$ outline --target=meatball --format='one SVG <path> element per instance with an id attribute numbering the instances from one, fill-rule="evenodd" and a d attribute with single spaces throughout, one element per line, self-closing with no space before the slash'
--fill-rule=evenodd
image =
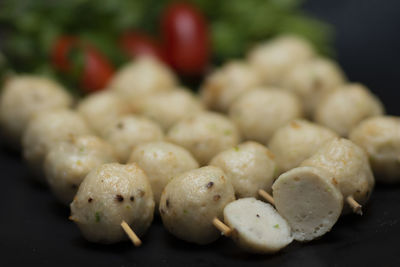
<path id="1" fill-rule="evenodd" d="M 61 85 L 58 84 L 48 79 L 34 76 L 14 76 L 5 83 L 0 100 L 0 124 L 4 134 L 13 146 L 20 147 L 22 136 L 32 116 L 38 113 L 38 112 L 69 107 L 72 103 L 72 98 Z"/>
<path id="2" fill-rule="evenodd" d="M 273 40 L 259 45 L 250 51 L 248 58 L 250 63 L 260 74 L 265 84 L 272 85 L 277 85 L 281 82 L 285 75 L 291 68 L 297 64 L 308 60 L 314 56 L 314 51 L 310 44 L 305 40 L 300 37 L 289 35 L 281 36 Z"/>
<path id="3" fill-rule="evenodd" d="M 28 164 L 35 174 L 34 176 L 38 181 L 43 182 L 45 181 L 43 170 L 45 157 L 51 148 L 58 142 L 67 140 L 75 135 L 77 136 L 91 134 L 91 130 L 90 129 L 82 117 L 76 112 L 69 110 L 51 110 L 53 111 L 42 112 L 33 118 L 29 123 L 23 137 L 23 155 Z"/>
<path id="4" fill-rule="evenodd" d="M 114 148 L 120 161 L 123 163 L 127 162 L 132 151 L 136 146 L 142 143 L 163 140 L 163 134 L 162 130 L 159 125 L 150 120 L 143 117 L 132 115 L 127 115 L 118 119 L 111 124 L 106 128 L 104 132 L 104 136 L 105 140 L 109 142 Z"/>
<path id="5" fill-rule="evenodd" d="M 325 127 L 300 119 L 299 120 L 295 120 L 278 129 L 272 137 L 268 145 L 270 149 L 275 156 L 275 160 L 279 167 L 279 172 L 282 173 L 299 166 L 304 160 L 312 156 L 323 145 L 334 138 L 338 137 L 336 133 Z"/>
<path id="6" fill-rule="evenodd" d="M 134 109 L 139 108 L 144 97 L 156 92 L 160 92 L 170 90 L 176 86 L 176 79 L 172 71 L 160 62 L 150 57 L 140 57 L 128 64 L 116 73 L 111 81 L 109 86 L 124 98 L 126 98 Z"/>
<path id="7" fill-rule="evenodd" d="M 152 192 L 150 184 L 143 170 L 135 164 L 124 165 L 116 163 L 108 163 L 91 170 L 81 184 L 77 193 L 71 205 L 71 215 L 70 219 L 76 223 L 85 238 L 90 242 L 107 243 L 115 243 L 127 239 L 125 234 L 120 225 L 123 220 L 129 225 L 138 236 L 143 236 L 149 227 L 153 219 L 154 207 L 155 206 Z"/>
<path id="8" fill-rule="evenodd" d="M 248 141 L 218 154 L 211 160 L 210 165 L 211 165 L 221 168 L 227 175 L 231 181 L 237 198 L 250 197 L 258 197 L 258 189 L 263 189 L 266 191 L 271 192 L 271 187 L 274 180 L 277 166 L 274 160 L 274 155 L 264 146 L 255 142 Z"/>
<path id="9" fill-rule="evenodd" d="M 298 167 L 281 175 L 273 185 L 273 194 L 276 207 L 278 211 L 288 222 L 291 227 L 294 239 L 298 241 L 309 241 L 321 236 L 330 231 L 340 216 L 343 205 L 343 197 L 339 189 L 332 183 L 329 180 L 332 176 L 322 170 L 312 167 Z"/>
<path id="10" fill-rule="evenodd" d="M 391 116 L 379 116 L 367 119 L 362 122 L 355 128 L 354 128 L 350 134 L 350 139 L 365 150 L 369 157 L 370 163 L 378 181 L 385 183 L 393 183 L 400 182 L 400 118 Z"/>
<path id="11" fill-rule="evenodd" d="M 232 202 L 227 205 L 224 210 L 224 220 L 233 231 L 232 238 L 237 244 L 245 250 L 253 253 L 268 254 L 275 253 L 290 244 L 293 240 L 290 227 L 285 219 L 281 217 L 277 211 L 269 204 L 265 203 L 254 198 L 244 198 Z"/>
<path id="12" fill-rule="evenodd" d="M 157 122 L 164 130 L 168 130 L 171 126 L 180 120 L 189 115 L 195 114 L 204 109 L 203 108 L 199 100 L 187 90 L 183 88 L 173 90 L 164 92 L 156 93 L 144 99 L 141 105 L 139 113 Z"/>
<path id="13" fill-rule="evenodd" d="M 127 102 L 125 101 L 115 93 L 109 90 L 91 94 L 82 100 L 79 104 L 77 109 L 80 114 L 84 117 L 87 122 L 91 127 L 97 134 L 102 135 L 106 127 L 117 119 L 121 116 L 128 114 L 131 110 Z"/>
<path id="14" fill-rule="evenodd" d="M 240 139 L 237 128 L 235 126 L 229 119 L 222 115 L 211 112 L 202 112 L 197 114 L 187 117 L 177 123 L 168 131 L 167 138 L 174 143 L 184 147 L 190 151 L 201 165 L 205 165 L 218 153 L 239 144 Z"/>
<path id="15" fill-rule="evenodd" d="M 157 208 L 159 204 L 162 191 L 164 188 L 172 178 L 182 173 L 199 167 L 199 165 L 192 155 L 184 148 L 168 142 L 159 141 L 138 145 L 132 152 L 129 162 L 136 162 L 146 173 L 151 184 Z"/>
<path id="16" fill-rule="evenodd" d="M 208 77 L 206 79 L 201 89 L 201 95 L 203 101 L 207 107 L 218 111 L 227 112 L 233 101 L 242 93 L 252 89 L 257 86 L 261 85 L 261 80 L 258 74 L 251 66 L 244 62 L 238 61 L 234 61 L 228 63 L 221 68 L 217 70 Z"/>
<path id="17" fill-rule="evenodd" d="M 190 242 L 200 244 L 207 244 L 216 240 L 220 235 L 219 231 L 213 226 L 212 219 L 217 218 L 222 219 L 224 207 L 229 203 L 235 200 L 233 187 L 228 179 L 222 170 L 216 167 L 208 166 L 189 171 L 178 176 L 172 179 L 170 183 L 166 186 L 161 196 L 159 211 L 164 225 L 169 232 L 181 239 Z"/>
<path id="18" fill-rule="evenodd" d="M 233 103 L 230 109 L 229 114 L 230 118 L 235 122 L 245 140 L 253 140 L 265 144 L 267 144 L 272 135 L 276 129 L 283 126 L 292 120 L 297 118 L 302 117 L 302 106 L 298 98 L 293 93 L 277 89 L 259 88 L 244 94 Z"/>
<path id="19" fill-rule="evenodd" d="M 368 160 L 366 153 L 359 147 L 347 139 L 339 138 L 335 138 L 324 145 L 312 156 L 304 161 L 300 166 L 309 166 L 318 168 L 330 174 L 329 180 L 334 184 L 338 186 L 345 200 L 349 203 L 349 197 L 351 197 L 361 205 L 365 204 L 369 198 L 374 186 L 375 181 Z M 345 213 L 351 212 L 350 205 L 345 205 L 343 211 Z"/>
<path id="20" fill-rule="evenodd" d="M 96 136 L 87 135 L 85 136 L 72 137 L 66 141 L 58 143 L 51 147 L 46 157 L 44 166 L 46 179 L 52 192 L 53 192 L 59 201 L 64 204 L 69 205 L 76 193 L 80 184 L 89 172 L 96 167 L 106 163 L 117 162 L 112 146 Z"/>
<path id="21" fill-rule="evenodd" d="M 371 94 L 367 88 L 360 84 L 355 83 L 353 84 L 347 84 L 336 90 L 323 99 L 317 107 L 315 115 L 315 121 L 335 131 L 339 134 L 344 137 L 348 136 L 350 130 L 363 120 L 369 117 L 380 115 L 384 113 L 384 109 L 378 98 Z"/>
<path id="22" fill-rule="evenodd" d="M 291 91 L 298 95 L 302 101 L 307 115 L 311 117 L 318 103 L 328 94 L 344 83 L 346 79 L 344 73 L 336 63 L 330 60 L 322 58 L 317 58 L 298 64 L 289 71 L 281 83 L 282 87 Z"/>

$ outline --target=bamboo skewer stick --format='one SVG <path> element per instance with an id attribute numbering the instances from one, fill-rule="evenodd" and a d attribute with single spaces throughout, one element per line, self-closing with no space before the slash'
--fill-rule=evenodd
<path id="1" fill-rule="evenodd" d="M 269 193 L 262 189 L 259 189 L 258 192 L 259 195 L 272 205 L 275 206 L 275 203 L 273 198 Z"/>
<path id="2" fill-rule="evenodd" d="M 362 205 L 361 205 L 355 200 L 353 196 L 348 196 L 346 199 L 347 202 L 353 210 L 353 212 L 359 215 L 362 215 L 363 214 L 362 209 Z"/>
<path id="3" fill-rule="evenodd" d="M 138 236 L 137 236 L 128 224 L 124 221 L 122 221 L 121 226 L 125 232 L 131 240 L 133 243 L 135 247 L 139 247 L 142 243 Z"/>
<path id="4" fill-rule="evenodd" d="M 225 236 L 229 237 L 231 235 L 232 231 L 232 229 L 220 220 L 218 218 L 214 218 L 212 222 L 215 227 L 222 232 Z"/>

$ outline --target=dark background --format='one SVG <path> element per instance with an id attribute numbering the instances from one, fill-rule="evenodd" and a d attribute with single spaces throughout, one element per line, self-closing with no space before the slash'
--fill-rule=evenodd
<path id="1" fill-rule="evenodd" d="M 67 220 L 69 209 L 59 205 L 47 190 L 30 182 L 29 173 L 18 154 L 2 148 L 0 152 L 0 163 L 2 192 L 0 196 L 0 266 L 32 265 L 37 266 L 204 266 L 217 266 L 221 265 L 238 266 L 248 265 L 281 266 L 400 266 L 400 186 L 384 186 L 378 185 L 363 216 L 349 215 L 340 219 L 331 232 L 319 240 L 304 244 L 294 243 L 277 255 L 269 256 L 257 256 L 243 253 L 228 239 L 222 238 L 215 243 L 208 246 L 197 246 L 185 243 L 174 238 L 163 229 L 160 219 L 156 218 L 154 223 L 143 240 L 143 246 L 135 249 L 130 242 L 107 246 L 91 244 L 84 240 L 73 223 Z M 396 0 L 321 1 L 316 0 L 305 3 L 305 9 L 310 13 L 336 26 L 337 36 L 336 40 L 337 58 L 350 80 L 364 83 L 385 102 L 389 114 L 400 115 L 398 78 L 400 73 L 400 1 Z"/>

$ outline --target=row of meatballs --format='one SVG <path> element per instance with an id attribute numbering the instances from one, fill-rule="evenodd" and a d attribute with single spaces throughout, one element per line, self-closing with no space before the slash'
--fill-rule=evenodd
<path id="1" fill-rule="evenodd" d="M 60 85 L 46 79 L 32 76 L 16 76 L 7 81 L 3 89 L 0 102 L 0 121 L 4 135 L 15 148 L 22 147 L 24 156 L 38 181 L 46 183 L 62 203 L 71 205 L 71 218 L 89 241 L 111 243 L 126 238 L 119 224 L 125 220 L 139 236 L 143 235 L 151 223 L 156 206 L 167 230 L 186 241 L 202 244 L 210 243 L 220 237 L 220 231 L 213 226 L 214 219 L 223 220 L 232 231 L 232 238 L 245 249 L 260 253 L 274 252 L 286 246 L 293 240 L 308 241 L 321 236 L 330 230 L 341 215 L 353 211 L 359 213 L 371 194 L 375 182 L 370 163 L 379 181 L 392 183 L 399 181 L 400 155 L 400 123 L 398 118 L 383 115 L 384 110 L 379 100 L 360 84 L 347 83 L 339 67 L 328 59 L 319 58 L 305 41 L 292 36 L 284 36 L 254 48 L 246 61 L 229 62 L 209 75 L 201 89 L 200 98 L 177 86 L 177 78 L 164 66 L 150 58 L 139 58 L 119 71 L 109 85 L 109 89 L 90 95 L 76 103 Z M 256 200 L 260 190 L 274 195 L 272 205 Z M 314 119 L 314 123 L 304 118 Z"/>

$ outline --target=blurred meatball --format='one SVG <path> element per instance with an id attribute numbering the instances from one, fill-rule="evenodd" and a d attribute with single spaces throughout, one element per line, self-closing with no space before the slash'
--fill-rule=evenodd
<path id="1" fill-rule="evenodd" d="M 105 163 L 116 162 L 117 160 L 110 144 L 95 136 L 87 135 L 85 136 L 71 137 L 69 140 L 55 144 L 49 151 L 45 160 L 45 175 L 50 188 L 60 202 L 67 205 L 72 202 L 80 184 L 89 172 L 93 169 Z"/>
<path id="2" fill-rule="evenodd" d="M 191 115 L 203 110 L 203 108 L 198 98 L 188 91 L 188 89 L 182 88 L 164 92 L 156 93 L 144 99 L 139 112 L 143 115 L 155 121 L 160 124 L 164 130 L 168 130 L 173 124 L 187 116 Z"/>
<path id="3" fill-rule="evenodd" d="M 137 145 L 148 142 L 162 140 L 164 136 L 162 130 L 159 125 L 154 122 L 150 120 L 140 116 L 130 115 L 126 115 L 116 120 L 106 128 L 104 132 L 104 136 L 105 140 L 109 142 L 113 147 L 121 163 L 127 162 L 132 151 Z"/>
<path id="4" fill-rule="evenodd" d="M 15 76 L 7 80 L 3 88 L 0 100 L 0 124 L 4 134 L 15 147 L 20 147 L 22 135 L 28 124 L 30 119 L 37 113 L 42 111 L 51 110 L 69 107 L 72 103 L 72 99 L 71 97 L 62 86 L 51 80 L 41 77 L 23 75 L 25 76 Z"/>
<path id="5" fill-rule="evenodd" d="M 108 90 L 95 93 L 91 94 L 83 99 L 79 104 L 77 109 L 80 114 L 84 117 L 87 122 L 91 127 L 97 134 L 102 135 L 105 129 L 111 123 L 121 116 L 130 113 L 131 110 L 127 102 L 124 100 L 114 92 Z"/>
<path id="6" fill-rule="evenodd" d="M 396 183 L 400 182 L 400 118 L 391 116 L 377 116 L 364 120 L 356 127 L 353 130 L 350 134 L 350 139 L 355 143 L 362 147 L 367 153 L 373 170 L 376 175 L 377 181 L 385 183 Z"/>
<path id="7" fill-rule="evenodd" d="M 33 118 L 28 125 L 23 137 L 23 155 L 28 164 L 35 173 L 35 177 L 39 181 L 44 182 L 45 180 L 43 173 L 44 161 L 47 154 L 52 147 L 59 142 L 67 140 L 74 136 L 92 134 L 90 129 L 82 117 L 76 112 L 69 110 L 50 110 L 52 111 L 42 112 Z"/>
<path id="8" fill-rule="evenodd" d="M 220 114 L 209 112 L 203 112 L 185 118 L 174 125 L 169 131 L 167 135 L 168 140 L 174 143 L 184 147 L 190 151 L 201 165 L 207 164 L 213 156 L 222 151 L 232 147 L 238 144 L 240 140 L 237 128 L 235 126 L 228 118 Z"/>
<path id="9" fill-rule="evenodd" d="M 218 111 L 227 112 L 233 101 L 241 94 L 261 84 L 261 80 L 257 71 L 245 62 L 237 61 L 233 61 L 226 64 L 214 72 L 208 77 L 206 79 L 201 89 L 201 95 L 203 101 L 207 107 Z"/>
<path id="10" fill-rule="evenodd" d="M 155 202 L 156 202 L 156 207 L 158 207 L 162 191 L 171 179 L 182 173 L 199 167 L 199 165 L 192 155 L 184 148 L 171 143 L 159 141 L 139 145 L 135 148 L 131 155 L 129 162 L 135 162 L 145 171 L 151 184 Z"/>
<path id="11" fill-rule="evenodd" d="M 293 93 L 277 89 L 259 88 L 244 94 L 233 103 L 228 114 L 232 120 L 238 127 L 245 140 L 253 140 L 265 144 L 268 142 L 275 130 L 283 126 L 290 121 L 297 118 L 302 117 L 302 106 L 298 98 Z"/>
<path id="12" fill-rule="evenodd" d="M 307 115 L 311 117 L 317 105 L 323 98 L 326 94 L 331 92 L 344 83 L 346 79 L 343 72 L 337 64 L 330 60 L 322 58 L 317 58 L 298 64 L 289 71 L 281 83 L 282 87 L 291 91 L 298 95 L 302 101 Z"/>
<path id="13" fill-rule="evenodd" d="M 143 236 L 149 227 L 153 219 L 154 207 L 154 202 L 150 184 L 144 172 L 135 164 L 122 165 L 117 163 L 108 163 L 100 166 L 92 170 L 83 181 L 80 186 L 76 196 L 71 204 L 71 215 L 70 219 L 76 223 L 83 235 L 88 241 L 102 243 L 115 243 L 127 239 L 127 237 L 120 225 L 123 220 L 129 225 L 138 236 Z"/>
<path id="14" fill-rule="evenodd" d="M 384 114 L 384 108 L 379 99 L 375 96 L 364 86 L 360 84 L 354 83 L 345 85 L 336 90 L 323 99 L 316 108 L 315 119 L 316 122 L 332 129 L 340 135 L 344 137 L 348 136 L 349 133 L 353 127 L 363 120 L 369 117 Z"/>

